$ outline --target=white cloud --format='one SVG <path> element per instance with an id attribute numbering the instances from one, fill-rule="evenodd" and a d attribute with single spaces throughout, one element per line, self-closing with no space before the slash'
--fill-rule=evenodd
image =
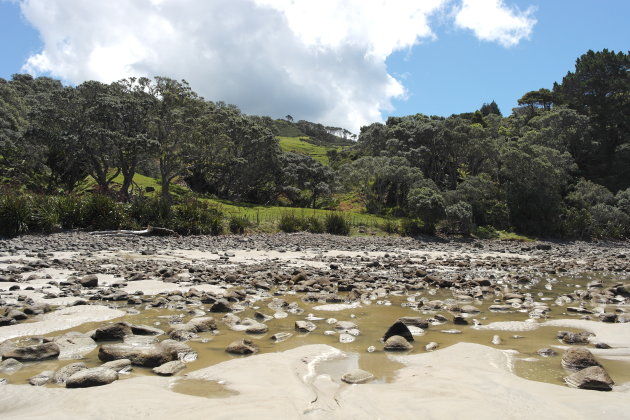
<path id="1" fill-rule="evenodd" d="M 404 97 L 406 92 L 401 82 L 388 74 L 385 60 L 393 51 L 410 48 L 423 40 L 436 39 L 429 22 L 431 18 L 454 4 L 452 0 L 329 0 L 307 1 L 285 0 L 21 0 L 22 13 L 40 33 L 44 46 L 42 52 L 29 58 L 23 69 L 33 73 L 48 73 L 74 83 L 92 79 L 107 82 L 130 76 L 165 76 L 187 80 L 196 91 L 208 99 L 236 104 L 247 113 L 280 117 L 290 113 L 294 117 L 348 128 L 357 131 L 360 126 L 382 119 L 381 111 L 392 109 L 392 99 Z M 465 27 L 466 18 L 474 8 L 465 0 L 457 18 L 457 24 Z M 484 33 L 473 29 L 478 37 L 485 37 Z M 506 10 L 502 4 L 495 2 L 500 10 Z"/>
<path id="2" fill-rule="evenodd" d="M 503 0 L 463 0 L 461 6 L 456 10 L 455 23 L 458 27 L 472 30 L 477 38 L 486 41 L 497 42 L 505 47 L 510 47 L 516 45 L 523 39 L 528 39 L 536 22 L 532 16 L 535 8 L 531 7 L 524 11 L 508 7 Z"/>

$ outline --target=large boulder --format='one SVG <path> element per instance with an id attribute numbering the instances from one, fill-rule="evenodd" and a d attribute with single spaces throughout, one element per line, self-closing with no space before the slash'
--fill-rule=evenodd
<path id="1" fill-rule="evenodd" d="M 295 321 L 295 329 L 300 332 L 304 332 L 306 333 L 314 331 L 317 327 L 316 326 L 313 322 L 308 321 L 298 320 L 299 321 Z"/>
<path id="2" fill-rule="evenodd" d="M 125 322 L 118 322 L 103 326 L 95 330 L 91 337 L 96 341 L 121 340 L 126 336 L 133 334 L 132 329 L 130 324 Z"/>
<path id="3" fill-rule="evenodd" d="M 604 391 L 611 391 L 614 383 L 606 371 L 601 366 L 592 366 L 581 370 L 563 379 L 567 384 L 567 385 L 574 388 L 585 389 Z"/>
<path id="4" fill-rule="evenodd" d="M 374 375 L 371 373 L 360 369 L 356 369 L 343 375 L 341 379 L 343 381 L 350 384 L 360 384 L 368 382 L 374 379 Z"/>
<path id="5" fill-rule="evenodd" d="M 405 337 L 400 336 L 396 335 L 392 335 L 394 336 L 389 337 L 385 342 L 384 350 L 389 351 L 407 351 L 413 349 L 413 347 L 408 341 Z"/>
<path id="6" fill-rule="evenodd" d="M 98 356 L 101 361 L 106 362 L 122 359 L 129 359 L 132 365 L 148 367 L 156 367 L 168 362 L 179 359 L 189 353 L 193 353 L 192 349 L 188 346 L 182 343 L 172 340 L 165 340 L 159 343 L 151 345 L 132 345 L 123 343 L 117 344 L 107 344 L 100 347 Z"/>
<path id="7" fill-rule="evenodd" d="M 194 325 L 186 324 L 174 324 L 168 332 L 169 337 L 174 340 L 179 341 L 187 341 L 197 337 L 196 331 L 198 331 Z"/>
<path id="8" fill-rule="evenodd" d="M 59 346 L 60 350 L 59 359 L 77 359 L 82 357 L 86 354 L 89 353 L 95 349 L 97 344 L 89 335 L 73 331 L 53 338 L 53 342 Z"/>
<path id="9" fill-rule="evenodd" d="M 197 332 L 203 332 L 212 331 L 217 329 L 216 320 L 212 317 L 198 317 L 190 320 L 187 324 L 194 326 Z"/>
<path id="10" fill-rule="evenodd" d="M 563 354 L 561 362 L 563 367 L 570 370 L 581 370 L 593 366 L 602 366 L 596 360 L 593 355 L 588 349 L 581 347 L 577 347 L 575 348 L 570 348 Z"/>
<path id="11" fill-rule="evenodd" d="M 21 369 L 24 365 L 20 362 L 17 360 L 11 358 L 1 361 L 0 364 L 0 372 L 8 374 L 11 374 Z"/>
<path id="12" fill-rule="evenodd" d="M 583 332 L 577 333 L 565 331 L 559 331 L 556 337 L 566 344 L 589 344 L 589 337 L 593 336 L 593 334 L 589 332 Z"/>
<path id="13" fill-rule="evenodd" d="M 101 367 L 109 368 L 113 370 L 120 374 L 121 373 L 128 373 L 132 370 L 131 363 L 130 359 L 119 359 L 115 360 L 102 364 Z"/>
<path id="14" fill-rule="evenodd" d="M 12 358 L 19 361 L 35 361 L 56 358 L 60 355 L 60 348 L 55 342 L 45 342 L 44 343 L 21 347 L 15 346 L 9 346 L 2 352 L 2 360 Z"/>
<path id="15" fill-rule="evenodd" d="M 41 373 L 29 378 L 28 383 L 33 386 L 42 386 L 50 382 L 52 378 L 53 374 L 53 371 L 45 371 Z"/>
<path id="16" fill-rule="evenodd" d="M 71 375 L 66 381 L 66 388 L 81 388 L 106 385 L 118 380 L 118 373 L 111 369 L 102 367 L 94 367 L 96 368 L 85 369 Z"/>
<path id="17" fill-rule="evenodd" d="M 402 321 L 397 321 L 388 328 L 382 339 L 383 341 L 387 341 L 390 337 L 394 336 L 398 336 L 403 337 L 406 341 L 411 342 L 415 341 L 411 332 L 405 323 L 401 322 Z"/>
<path id="18" fill-rule="evenodd" d="M 98 285 L 98 278 L 96 275 L 92 274 L 91 275 L 87 275 L 78 280 L 78 283 L 83 287 L 90 288 L 97 287 Z"/>

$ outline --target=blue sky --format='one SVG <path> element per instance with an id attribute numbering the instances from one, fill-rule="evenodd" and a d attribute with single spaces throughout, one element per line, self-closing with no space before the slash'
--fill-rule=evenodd
<path id="1" fill-rule="evenodd" d="M 287 115 L 357 130 L 359 126 L 394 115 L 416 114 L 441 115 L 472 111 L 495 99 L 506 116 L 525 92 L 550 86 L 573 68 L 576 58 L 589 49 L 630 50 L 630 0 L 425 0 L 422 7 L 412 5 L 384 6 L 365 0 L 330 1 L 314 9 L 308 1 L 296 6 L 285 0 L 160 0 L 113 0 L 109 2 L 88 2 L 81 0 L 30 0 L 21 5 L 16 1 L 0 0 L 0 78 L 23 71 L 56 77 L 74 85 L 90 78 L 108 82 L 132 75 L 164 75 L 189 81 L 194 89 L 208 99 L 234 103 L 249 113 L 282 117 Z M 483 10 L 472 11 L 481 3 L 505 13 L 504 27 L 483 16 Z M 452 16 L 468 3 L 472 12 L 468 25 L 458 23 Z M 502 29 L 508 32 L 484 38 L 484 30 L 494 34 Z"/>

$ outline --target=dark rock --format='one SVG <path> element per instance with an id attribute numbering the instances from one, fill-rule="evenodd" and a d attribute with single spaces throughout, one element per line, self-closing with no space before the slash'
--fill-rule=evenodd
<path id="1" fill-rule="evenodd" d="M 164 334 L 164 331 L 160 329 L 151 326 L 143 325 L 131 325 L 131 328 L 132 334 L 136 335 L 149 336 L 158 336 Z"/>
<path id="2" fill-rule="evenodd" d="M 92 334 L 92 338 L 97 341 L 114 340 L 122 340 L 126 336 L 133 334 L 132 329 L 130 324 L 125 322 L 118 322 L 101 327 L 95 330 L 96 331 Z"/>
<path id="3" fill-rule="evenodd" d="M 575 388 L 603 391 L 611 391 L 614 383 L 606 371 L 601 366 L 592 366 L 581 370 L 565 378 L 564 379 L 568 386 Z"/>
<path id="4" fill-rule="evenodd" d="M 0 316 L 0 327 L 5 326 L 17 324 L 15 319 L 3 316 Z"/>
<path id="5" fill-rule="evenodd" d="M 21 361 L 32 361 L 43 360 L 51 358 L 57 358 L 60 353 L 60 348 L 56 343 L 50 342 L 43 343 L 29 346 L 17 347 L 9 347 L 2 352 L 2 359 L 7 359 L 12 358 Z"/>
<path id="6" fill-rule="evenodd" d="M 595 359 L 592 353 L 588 349 L 581 347 L 577 347 L 575 348 L 569 348 L 564 354 L 561 362 L 563 367 L 570 370 L 581 370 L 593 366 L 601 366 Z"/>
<path id="7" fill-rule="evenodd" d="M 464 317 L 460 316 L 455 316 L 453 320 L 453 323 L 456 325 L 467 325 L 469 324 L 467 320 Z"/>
<path id="8" fill-rule="evenodd" d="M 576 333 L 564 331 L 559 331 L 556 337 L 566 344 L 589 344 L 589 337 L 593 336 L 593 334 L 588 332 L 584 332 Z"/>
<path id="9" fill-rule="evenodd" d="M 122 359 L 129 359 L 134 366 L 155 367 L 170 361 L 179 359 L 182 355 L 193 352 L 190 347 L 182 343 L 172 340 L 165 340 L 159 343 L 148 345 L 132 345 L 123 343 L 115 344 L 107 344 L 100 347 L 98 356 L 101 361 L 106 362 Z"/>
<path id="10" fill-rule="evenodd" d="M 13 309 L 8 312 L 6 316 L 15 320 L 18 321 L 27 319 L 28 317 L 25 313 L 16 309 Z"/>
<path id="11" fill-rule="evenodd" d="M 217 329 L 216 322 L 213 317 L 199 317 L 193 318 L 187 324 L 194 326 L 197 332 L 202 332 L 213 331 Z"/>
<path id="12" fill-rule="evenodd" d="M 554 350 L 550 348 L 542 348 L 537 351 L 537 354 L 544 357 L 550 357 L 557 356 L 557 352 Z"/>
<path id="13" fill-rule="evenodd" d="M 210 311 L 214 313 L 223 313 L 232 312 L 232 309 L 227 301 L 223 299 L 217 301 L 211 306 Z"/>
<path id="14" fill-rule="evenodd" d="M 423 330 L 429 328 L 429 322 L 420 317 L 402 317 L 398 319 L 398 322 L 401 322 L 407 326 L 414 326 L 423 329 Z"/>
<path id="15" fill-rule="evenodd" d="M 92 274 L 91 275 L 87 275 L 83 277 L 78 281 L 81 286 L 83 287 L 90 288 L 97 287 L 98 285 L 98 278 L 96 275 Z"/>
<path id="16" fill-rule="evenodd" d="M 595 344 L 595 347 L 599 349 L 611 349 L 611 346 L 606 343 L 600 342 L 599 342 Z"/>
<path id="17" fill-rule="evenodd" d="M 401 321 L 398 321 L 390 326 L 382 338 L 383 341 L 387 341 L 390 337 L 395 336 L 399 336 L 404 337 L 406 341 L 411 342 L 415 341 L 408 327 Z"/>
<path id="18" fill-rule="evenodd" d="M 74 374 L 67 378 L 66 383 L 66 388 L 81 388 L 106 385 L 118 380 L 118 373 L 111 369 L 102 367 L 94 367 L 96 368 L 84 369 Z"/>

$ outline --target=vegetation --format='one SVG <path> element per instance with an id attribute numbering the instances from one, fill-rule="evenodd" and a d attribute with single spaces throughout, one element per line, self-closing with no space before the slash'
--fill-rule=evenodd
<path id="1" fill-rule="evenodd" d="M 7 235 L 75 228 L 100 229 L 154 225 L 168 226 L 184 234 L 283 230 L 340 233 L 373 231 L 414 235 L 438 233 L 525 241 L 528 236 L 572 238 L 628 238 L 630 227 L 630 54 L 604 50 L 590 51 L 578 58 L 574 69 L 551 87 L 526 92 L 509 115 L 504 116 L 494 101 L 476 110 L 444 118 L 419 114 L 400 117 L 362 127 L 358 136 L 344 129 L 286 117 L 280 120 L 243 114 L 236 106 L 204 100 L 185 82 L 164 78 L 131 78 L 107 85 L 91 80 L 73 88 L 51 78 L 14 75 L 11 80 L 0 79 L 0 180 L 5 191 L 0 200 L 0 234 Z"/>

